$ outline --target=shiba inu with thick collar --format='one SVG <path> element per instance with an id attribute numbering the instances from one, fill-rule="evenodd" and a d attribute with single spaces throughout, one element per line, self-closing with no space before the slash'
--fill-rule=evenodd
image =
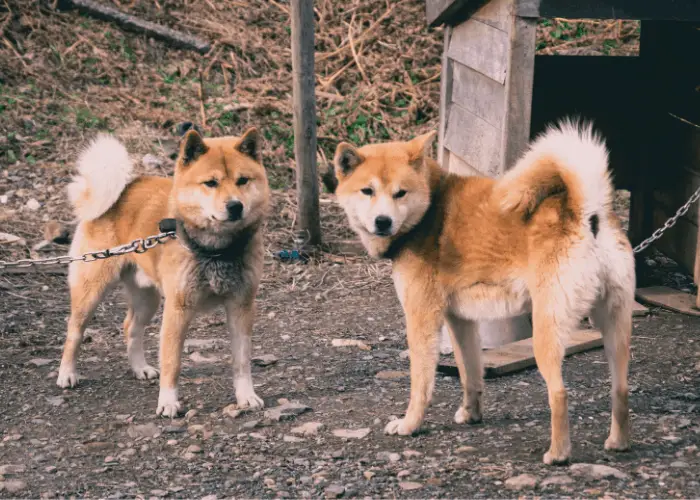
<path id="1" fill-rule="evenodd" d="M 547 385 L 551 412 L 551 447 L 543 457 L 546 464 L 564 463 L 570 458 L 570 444 L 567 393 L 562 376 L 563 340 L 589 314 L 601 331 L 612 376 L 612 422 L 605 449 L 622 450 L 629 448 L 628 369 L 635 278 L 632 248 L 611 207 L 613 188 L 609 175 L 607 148 L 590 126 L 566 121 L 548 129 L 502 178 L 462 177 L 444 172 L 426 153 L 436 133 L 429 133 L 409 141 L 370 145 L 358 149 L 346 143 L 339 144 L 334 159 L 337 199 L 370 255 L 392 259 L 395 288 L 406 315 L 411 381 L 410 401 L 404 418 L 389 422 L 384 431 L 390 434 L 410 435 L 419 429 L 432 396 L 438 359 L 438 342 L 441 326 L 447 322 L 464 392 L 464 399 L 454 418 L 457 423 L 482 421 L 482 382 L 481 345 L 475 321 L 504 318 L 531 312 L 533 319 L 533 343 L 537 366 Z"/>
<path id="2" fill-rule="evenodd" d="M 124 325 L 128 358 L 138 380 L 158 377 L 159 371 L 146 362 L 143 346 L 144 329 L 156 313 L 162 295 L 165 299 L 160 338 L 160 391 L 157 407 L 158 415 L 175 417 L 181 409 L 177 386 L 186 331 L 196 312 L 218 305 L 225 307 L 232 343 L 235 396 L 240 407 L 263 407 L 263 401 L 255 393 L 251 376 L 251 337 L 254 314 L 254 301 L 261 276 L 263 263 L 262 226 L 268 210 L 269 188 L 265 170 L 260 162 L 259 133 L 252 127 L 241 137 L 202 138 L 196 130 L 190 130 L 182 137 L 173 179 L 148 176 L 134 178 L 127 149 L 112 136 L 99 136 L 78 158 L 78 174 L 67 189 L 79 221 L 70 255 L 80 255 L 88 251 L 112 247 L 159 232 L 159 222 L 167 218 L 176 219 L 177 239 L 140 254 L 134 253 L 91 262 L 75 262 L 70 265 L 69 277 L 71 312 L 57 384 L 61 387 L 74 387 L 77 383 L 76 358 L 87 322 L 108 290 L 119 281 L 125 284 L 129 305 Z"/>

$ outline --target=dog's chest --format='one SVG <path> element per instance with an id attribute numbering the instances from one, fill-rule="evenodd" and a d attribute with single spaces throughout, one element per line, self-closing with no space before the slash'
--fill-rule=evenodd
<path id="1" fill-rule="evenodd" d="M 221 296 L 244 292 L 251 287 L 251 274 L 246 266 L 243 258 L 222 260 L 205 258 L 198 261 L 194 271 L 195 279 L 199 285 L 209 290 L 212 294 Z"/>

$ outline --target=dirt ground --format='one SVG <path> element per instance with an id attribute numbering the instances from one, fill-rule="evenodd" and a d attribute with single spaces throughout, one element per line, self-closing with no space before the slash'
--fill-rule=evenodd
<path id="1" fill-rule="evenodd" d="M 535 369 L 487 382 L 485 421 L 478 426 L 458 426 L 451 421 L 460 399 L 459 380 L 440 374 L 423 433 L 411 438 L 382 435 L 385 423 L 405 410 L 409 389 L 403 319 L 386 263 L 341 254 L 332 246 L 308 264 L 279 262 L 275 253 L 292 248 L 295 201 L 292 158 L 288 1 L 225 2 L 217 0 L 109 2 L 118 8 L 207 38 L 214 48 L 205 56 L 179 51 L 72 12 L 59 14 L 37 1 L 11 0 L 0 6 L 0 231 L 18 238 L 0 243 L 0 260 L 64 254 L 66 245 L 42 242 L 49 221 L 73 228 L 64 193 L 77 149 L 98 130 L 110 130 L 127 142 L 142 173 L 170 174 L 175 122 L 197 120 L 208 135 L 238 132 L 251 123 L 265 129 L 265 160 L 275 192 L 273 216 L 267 225 L 265 270 L 254 333 L 255 356 L 267 356 L 254 367 L 254 381 L 269 410 L 291 400 L 309 409 L 279 421 L 261 411 L 234 416 L 228 407 L 233 401 L 228 342 L 221 312 L 200 317 L 189 334 L 180 386 L 188 416 L 172 421 L 155 417 L 158 383 L 134 380 L 128 368 L 121 332 L 126 303 L 117 290 L 98 309 L 79 360 L 81 383 L 75 390 L 61 390 L 54 384 L 70 307 L 64 274 L 0 275 L 0 497 L 200 498 L 207 497 L 516 497 L 700 497 L 700 345 L 696 342 L 700 319 L 658 311 L 635 322 L 631 371 L 633 450 L 619 455 L 602 451 L 610 418 L 609 379 L 601 350 L 578 354 L 564 364 L 571 405 L 573 467 L 547 468 L 540 461 L 548 445 L 549 413 L 545 385 Z M 436 126 L 441 32 L 424 27 L 422 1 L 322 1 L 317 2 L 320 166 L 340 140 L 363 142 L 409 137 Z M 637 23 L 543 20 L 538 31 L 539 53 L 630 55 L 639 47 Z M 655 254 L 641 260 L 644 280 L 694 292 L 692 280 L 665 257 Z M 337 242 L 352 238 L 338 207 L 324 194 L 321 205 L 324 239 Z M 156 363 L 159 316 L 147 330 L 148 359 Z M 363 340 L 371 349 L 332 346 L 333 339 Z M 629 208 L 622 192 L 616 202 L 621 215 Z M 353 32 L 358 58 L 353 57 L 348 34 Z"/>

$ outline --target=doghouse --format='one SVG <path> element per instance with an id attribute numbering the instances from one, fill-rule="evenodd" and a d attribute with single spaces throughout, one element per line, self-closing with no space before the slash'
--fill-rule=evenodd
<path id="1" fill-rule="evenodd" d="M 592 119 L 607 140 L 616 188 L 631 191 L 630 236 L 633 244 L 639 243 L 674 214 L 700 184 L 700 94 L 700 0 L 605 0 L 585 2 L 562 0 L 426 0 L 426 16 L 430 26 L 445 25 L 442 70 L 438 159 L 445 169 L 466 175 L 498 176 L 514 164 L 530 138 L 541 132 L 546 124 L 569 114 Z M 632 19 L 641 21 L 640 54 L 636 57 L 579 56 L 535 56 L 537 19 L 552 18 Z M 691 272 L 695 264 L 698 233 L 698 211 L 695 207 L 656 243 L 657 247 Z M 532 335 L 526 317 L 512 321 L 482 325 L 482 338 L 489 347 Z"/>

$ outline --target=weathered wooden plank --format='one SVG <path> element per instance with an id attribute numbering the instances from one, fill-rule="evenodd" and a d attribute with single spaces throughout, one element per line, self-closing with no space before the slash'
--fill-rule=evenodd
<path id="1" fill-rule="evenodd" d="M 512 0 L 490 0 L 473 14 L 471 18 L 505 32 L 509 32 Z"/>
<path id="2" fill-rule="evenodd" d="M 296 230 L 299 238 L 307 245 L 319 245 L 321 241 L 319 202 L 319 186 L 316 161 L 317 150 L 314 56 L 314 17 L 313 0 L 291 0 L 292 59 L 293 77 L 293 113 L 294 145 L 296 164 L 298 210 Z"/>
<path id="3" fill-rule="evenodd" d="M 446 168 L 446 162 L 443 157 L 444 153 L 444 143 L 448 112 L 448 106 L 452 99 L 453 87 L 453 67 L 454 63 L 447 55 L 452 32 L 452 28 L 448 26 L 444 31 L 444 39 L 442 59 L 441 78 L 439 115 L 438 144 L 438 149 L 437 162 L 444 168 Z"/>
<path id="4" fill-rule="evenodd" d="M 660 286 L 656 287 L 639 288 L 636 292 L 637 299 L 645 303 L 685 314 L 696 316 L 700 316 L 700 311 L 696 307 L 696 297 L 688 293 L 679 291 L 668 287 Z"/>
<path id="5" fill-rule="evenodd" d="M 457 26 L 453 30 L 448 53 L 449 57 L 485 75 L 502 84 L 505 82 L 507 63 L 509 37 L 507 33 L 475 20 L 470 20 Z"/>
<path id="6" fill-rule="evenodd" d="M 536 365 L 532 344 L 532 338 L 522 340 L 507 344 L 497 348 L 485 351 L 482 355 L 485 371 L 485 378 L 491 378 L 513 373 Z M 597 348 L 602 346 L 602 336 L 598 330 L 579 330 L 574 332 L 564 341 L 565 347 L 565 356 L 567 356 Z M 441 359 L 437 370 L 450 375 L 459 376 L 454 359 Z"/>
<path id="7" fill-rule="evenodd" d="M 483 174 L 495 177 L 501 173 L 500 164 L 500 151 L 501 131 L 477 116 L 452 102 L 450 106 L 445 141 L 445 146 L 451 151 L 455 152 L 470 165 L 478 170 Z"/>
<path id="8" fill-rule="evenodd" d="M 455 153 L 447 150 L 447 168 L 449 172 L 455 173 L 461 176 L 482 176 L 484 175 L 475 168 L 470 165 Z"/>
<path id="9" fill-rule="evenodd" d="M 572 19 L 580 18 L 599 19 L 663 20 L 690 21 L 700 20 L 700 2 L 685 0 L 597 0 L 593 2 L 576 2 L 569 0 L 516 0 L 516 14 L 525 17 L 560 17 Z M 458 11 L 451 15 L 460 15 Z"/>
<path id="10" fill-rule="evenodd" d="M 633 317 L 641 317 L 645 316 L 649 314 L 649 309 L 641 304 L 635 301 L 633 305 Z"/>
<path id="11" fill-rule="evenodd" d="M 510 31 L 510 45 L 508 53 L 507 79 L 505 83 L 505 111 L 504 124 L 502 131 L 501 169 L 505 171 L 515 165 L 516 161 L 527 147 L 530 135 L 532 100 L 535 63 L 536 20 L 513 16 Z"/>
<path id="12" fill-rule="evenodd" d="M 695 263 L 698 226 L 694 224 L 685 218 L 679 218 L 674 226 L 668 229 L 662 237 L 654 245 L 662 252 L 670 257 L 690 273 L 693 272 Z M 652 222 L 653 227 L 661 227 L 673 213 L 665 211 L 662 207 L 657 206 L 653 208 Z"/>
<path id="13" fill-rule="evenodd" d="M 503 124 L 505 104 L 505 86 L 490 78 L 458 62 L 452 62 L 453 70 L 452 101 L 484 120 L 496 128 L 501 129 Z"/>
<path id="14" fill-rule="evenodd" d="M 426 0 L 426 16 L 428 24 L 432 26 L 443 24 L 454 26 L 468 19 L 471 14 L 485 4 L 488 0 Z"/>

